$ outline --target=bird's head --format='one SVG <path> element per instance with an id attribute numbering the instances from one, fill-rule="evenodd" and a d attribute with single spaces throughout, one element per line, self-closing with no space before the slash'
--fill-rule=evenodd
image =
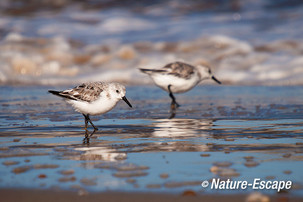
<path id="1" fill-rule="evenodd" d="M 123 100 L 127 103 L 129 107 L 133 107 L 132 106 L 125 96 L 126 92 L 125 86 L 122 85 L 118 83 L 111 83 L 109 87 L 112 96 L 118 99 L 122 99 Z"/>
<path id="2" fill-rule="evenodd" d="M 208 79 L 212 79 L 218 83 L 219 84 L 221 84 L 221 82 L 213 75 L 211 70 L 210 67 L 209 67 L 205 65 L 198 65 L 197 67 L 199 75 L 202 81 L 203 80 Z"/>

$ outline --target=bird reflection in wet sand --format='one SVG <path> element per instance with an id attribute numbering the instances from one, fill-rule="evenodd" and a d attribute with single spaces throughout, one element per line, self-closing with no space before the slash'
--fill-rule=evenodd
<path id="1" fill-rule="evenodd" d="M 118 151 L 111 148 L 109 148 L 101 146 L 96 146 L 98 147 L 82 147 L 74 149 L 77 151 L 81 151 L 82 153 L 81 155 L 77 156 L 70 157 L 70 159 L 77 160 L 87 160 L 85 161 L 98 160 L 109 161 L 113 162 L 123 160 L 127 158 L 127 154 L 126 153 L 118 152 Z"/>
<path id="2" fill-rule="evenodd" d="M 118 83 L 93 82 L 88 83 L 84 83 L 74 88 L 62 91 L 57 91 L 49 90 L 48 92 L 53 94 L 57 96 L 63 97 L 70 104 L 71 104 L 76 111 L 82 113 L 85 119 L 85 137 L 83 141 L 85 143 L 89 143 L 89 139 L 98 129 L 92 122 L 89 115 L 98 115 L 103 114 L 113 109 L 120 100 L 124 100 L 131 108 L 133 106 L 129 102 L 125 96 L 126 91 L 124 86 Z M 88 129 L 88 121 L 95 130 L 89 135 Z"/>
<path id="3" fill-rule="evenodd" d="M 201 136 L 209 137 L 209 133 L 208 130 L 211 130 L 214 121 L 210 120 L 188 119 L 179 119 L 175 118 L 177 119 L 160 119 L 156 120 L 153 124 L 155 131 L 153 132 L 153 136 L 161 137 L 180 138 L 196 137 Z"/>
<path id="4" fill-rule="evenodd" d="M 171 106 L 171 117 L 169 118 L 174 118 L 175 114 L 175 109 L 180 106 L 177 102 L 174 93 L 181 93 L 189 91 L 199 83 L 204 80 L 208 79 L 212 79 L 219 84 L 221 84 L 221 82 L 215 78 L 210 69 L 207 65 L 202 65 L 194 66 L 181 62 L 174 62 L 170 63 L 159 69 L 152 69 L 140 68 L 141 71 L 149 75 L 157 86 L 168 92 L 171 99 L 172 99 Z"/>
<path id="5" fill-rule="evenodd" d="M 163 138 L 169 138 L 173 140 L 166 145 L 161 145 L 161 149 L 165 151 L 186 151 L 187 149 L 191 150 L 200 151 L 209 151 L 209 146 L 205 144 L 198 144 L 195 142 L 187 141 L 179 144 L 183 139 L 187 140 L 191 137 L 198 138 L 198 137 L 207 139 L 211 136 L 211 132 L 209 132 L 212 128 L 213 124 L 213 120 L 185 119 L 180 119 L 176 118 L 174 119 L 159 119 L 154 122 L 153 126 L 155 129 L 152 134 L 154 137 Z"/>

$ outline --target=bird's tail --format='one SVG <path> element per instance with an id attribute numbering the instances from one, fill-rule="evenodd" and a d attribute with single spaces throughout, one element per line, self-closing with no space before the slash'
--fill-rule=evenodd
<path id="1" fill-rule="evenodd" d="M 53 94 L 54 95 L 65 98 L 73 100 L 78 100 L 76 98 L 69 94 L 63 91 L 60 91 L 48 90 L 48 92 Z"/>
<path id="2" fill-rule="evenodd" d="M 59 94 L 62 92 L 61 91 L 48 90 L 48 92 L 57 96 L 63 96 Z"/>
<path id="3" fill-rule="evenodd" d="M 139 68 L 140 71 L 147 74 L 156 73 L 165 72 L 165 70 L 159 69 L 151 69 Z"/>
<path id="4" fill-rule="evenodd" d="M 65 98 L 70 98 L 68 97 L 67 96 L 62 94 L 62 91 L 60 91 L 48 90 L 48 92 L 54 95 Z"/>

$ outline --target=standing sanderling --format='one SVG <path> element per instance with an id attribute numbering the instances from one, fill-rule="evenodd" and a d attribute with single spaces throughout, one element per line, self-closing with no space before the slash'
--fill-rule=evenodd
<path id="1" fill-rule="evenodd" d="M 148 74 L 152 78 L 156 85 L 168 92 L 172 100 L 171 105 L 171 109 L 175 110 L 174 109 L 180 105 L 177 103 L 173 93 L 182 93 L 188 91 L 197 85 L 201 81 L 207 79 L 212 79 L 220 84 L 222 83 L 213 76 L 209 67 L 200 65 L 196 67 L 182 62 L 173 62 L 175 63 L 170 63 L 159 69 L 148 69 L 140 68 L 141 72 Z"/>
<path id="2" fill-rule="evenodd" d="M 85 140 L 88 140 L 88 131 L 87 129 L 88 125 L 88 121 L 94 129 L 94 130 L 90 136 L 91 136 L 99 129 L 91 122 L 89 115 L 98 115 L 103 114 L 109 111 L 115 107 L 119 100 L 123 100 L 131 107 L 133 106 L 129 102 L 125 96 L 126 91 L 124 86 L 118 83 L 93 82 L 84 83 L 74 88 L 62 91 L 57 91 L 49 90 L 48 92 L 61 97 L 65 98 L 66 101 L 73 106 L 76 111 L 82 113 L 85 119 Z"/>

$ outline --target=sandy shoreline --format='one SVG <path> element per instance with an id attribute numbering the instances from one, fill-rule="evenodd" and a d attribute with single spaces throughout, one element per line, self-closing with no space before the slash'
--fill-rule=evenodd
<path id="1" fill-rule="evenodd" d="M 94 123 L 102 129 L 95 134 L 89 145 L 83 144 L 83 118 L 81 114 L 76 113 L 62 101 L 46 93 L 49 87 L 7 87 L 2 89 L 5 97 L 1 98 L 0 157 L 1 185 L 2 201 L 42 201 L 41 198 L 51 201 L 61 201 L 83 200 L 92 201 L 103 198 L 113 201 L 128 198 L 133 201 L 147 199 L 171 201 L 188 199 L 197 200 L 220 200 L 244 201 L 254 189 L 250 188 L 231 192 L 227 190 L 213 190 L 209 187 L 201 187 L 202 182 L 217 179 L 230 179 L 234 181 L 246 181 L 251 184 L 256 178 L 267 181 L 292 181 L 294 186 L 280 194 L 275 194 L 275 190 L 262 190 L 274 201 L 289 201 L 277 199 L 285 197 L 302 198 L 302 161 L 303 157 L 302 142 L 303 126 L 302 111 L 303 89 L 299 87 L 261 87 L 207 86 L 196 88 L 184 95 L 178 95 L 178 101 L 183 105 L 178 110 L 175 119 L 169 119 L 169 97 L 155 86 L 128 86 L 128 96 L 135 107 L 131 110 L 122 102 L 111 112 L 103 116 L 93 118 Z M 191 190 L 196 196 L 181 196 L 187 190 Z M 78 190 L 78 192 L 56 192 L 54 188 L 62 190 Z M 144 92 L 154 92 L 152 96 Z"/>
<path id="2" fill-rule="evenodd" d="M 33 189 L 0 189 L 1 201 L 10 202 L 14 202 L 18 201 L 23 202 L 33 202 L 37 201 L 50 202 L 64 202 L 68 201 L 79 202 L 83 201 L 88 202 L 103 201 L 112 202 L 117 201 L 132 202 L 143 201 L 147 202 L 152 201 L 172 201 L 176 202 L 191 201 L 227 201 L 247 201 L 248 195 L 235 194 L 235 195 L 213 195 L 205 194 L 207 195 L 202 195 L 182 194 L 184 195 L 176 194 L 153 193 L 149 193 L 123 192 L 103 192 L 91 193 L 80 196 L 78 192 L 68 191 L 41 190 Z M 270 196 L 262 199 L 270 199 L 270 201 L 287 201 L 291 202 L 302 201 L 302 198 L 296 197 L 290 197 L 286 195 L 280 194 L 282 195 Z"/>

